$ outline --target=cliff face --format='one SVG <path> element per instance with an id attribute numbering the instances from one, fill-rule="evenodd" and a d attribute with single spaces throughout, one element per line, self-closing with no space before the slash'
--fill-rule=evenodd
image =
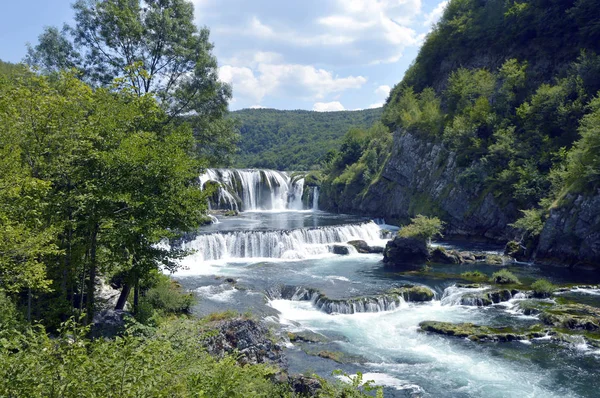
<path id="1" fill-rule="evenodd" d="M 368 188 L 367 192 L 352 199 L 334 202 L 331 195 L 323 194 L 320 203 L 329 210 L 365 214 L 375 217 L 381 217 L 391 220 L 405 221 L 418 214 L 441 217 L 447 223 L 446 234 L 501 240 L 509 238 L 507 225 L 518 217 L 518 210 L 511 205 L 502 206 L 485 188 L 483 184 L 475 182 L 471 175 L 483 172 L 476 165 L 468 170 L 457 165 L 456 154 L 446 149 L 443 145 L 426 141 L 406 132 L 400 131 L 395 134 L 391 155 L 380 178 Z"/>
<path id="2" fill-rule="evenodd" d="M 600 189 L 594 195 L 578 195 L 567 198 L 567 203 L 560 207 L 551 210 L 549 218 L 546 220 L 535 255 L 535 260 L 539 262 L 569 266 L 575 265 L 586 266 L 600 266 Z"/>

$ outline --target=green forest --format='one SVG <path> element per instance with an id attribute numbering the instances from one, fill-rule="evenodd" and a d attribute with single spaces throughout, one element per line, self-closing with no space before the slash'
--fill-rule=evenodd
<path id="1" fill-rule="evenodd" d="M 473 0 L 452 0 L 439 22 L 428 36 L 416 59 L 400 83 L 394 87 L 384 109 L 381 126 L 367 130 L 349 130 L 336 154 L 324 164 L 325 185 L 334 201 L 366 193 L 378 179 L 390 153 L 393 131 L 408 132 L 427 142 L 441 143 L 456 153 L 459 165 L 463 170 L 459 183 L 482 187 L 501 201 L 514 204 L 524 216 L 513 225 L 533 238 L 539 234 L 550 209 L 567 204 L 571 193 L 593 193 L 600 185 L 600 52 L 599 3 L 594 0 L 546 0 L 523 2 L 496 0 L 481 2 Z"/>
<path id="2" fill-rule="evenodd" d="M 274 381 L 281 370 L 262 364 L 241 366 L 236 355 L 219 358 L 208 355 L 201 343 L 212 332 L 208 322 L 233 316 L 229 314 L 201 320 L 189 316 L 195 298 L 162 273 L 178 266 L 175 260 L 188 253 L 161 244 L 207 223 L 207 194 L 198 184 L 198 176 L 206 167 L 226 163 L 235 150 L 238 135 L 232 120 L 226 117 L 231 89 L 218 80 L 208 30 L 195 28 L 192 3 L 182 0 L 140 3 L 116 1 L 76 1 L 74 24 L 68 30 L 46 29 L 35 46 L 28 47 L 27 64 L 0 63 L 0 397 L 130 397 L 153 396 L 206 397 L 266 397 L 295 395 L 287 383 Z M 124 310 L 124 328 L 110 338 L 95 338 L 94 319 L 108 305 L 98 293 L 107 283 L 121 291 L 111 309 Z M 356 387 L 363 384 L 359 377 L 351 384 L 322 382 L 321 396 L 363 396 Z"/>
<path id="3" fill-rule="evenodd" d="M 242 168 L 266 168 L 280 170 L 312 170 L 320 168 L 320 163 L 329 151 L 338 147 L 341 143 L 342 138 L 350 127 L 368 128 L 381 118 L 382 112 L 381 108 L 356 111 L 321 112 L 297 110 L 284 111 L 273 109 L 248 109 L 232 112 L 231 117 L 237 121 L 241 138 L 239 144 L 239 150 L 234 160 L 234 166 Z"/>

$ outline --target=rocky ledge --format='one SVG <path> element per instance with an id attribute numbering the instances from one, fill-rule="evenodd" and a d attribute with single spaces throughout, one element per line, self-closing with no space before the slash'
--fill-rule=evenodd
<path id="1" fill-rule="evenodd" d="M 213 322 L 209 326 L 211 333 L 208 333 L 203 342 L 208 353 L 219 358 L 236 353 L 239 355 L 238 360 L 241 364 L 258 364 L 265 363 L 275 365 L 285 369 L 286 365 L 282 352 L 284 350 L 271 337 L 271 333 L 267 327 L 260 323 L 252 319 L 241 317 Z"/>
<path id="2" fill-rule="evenodd" d="M 389 290 L 381 294 L 337 299 L 330 298 L 317 289 L 301 287 L 283 286 L 276 290 L 268 293 L 271 298 L 279 298 L 297 301 L 311 301 L 320 310 L 326 313 L 351 314 L 357 313 L 389 311 L 398 308 L 402 301 L 413 302 L 418 302 L 431 301 L 434 296 L 434 292 L 427 287 L 423 286 L 406 284 Z"/>
<path id="3" fill-rule="evenodd" d="M 208 331 L 204 337 L 203 344 L 209 354 L 218 358 L 222 358 L 227 355 L 236 355 L 238 363 L 242 365 L 249 364 L 266 364 L 275 366 L 281 370 L 274 377 L 274 381 L 287 385 L 292 392 L 301 396 L 316 396 L 322 387 L 321 383 L 317 378 L 309 376 L 296 374 L 292 375 L 287 375 L 287 365 L 282 346 L 276 343 L 269 329 L 261 323 L 250 318 L 242 317 L 236 317 L 208 323 Z"/>
<path id="4" fill-rule="evenodd" d="M 600 309 L 582 304 L 572 304 L 556 305 L 551 302 L 531 300 L 525 300 L 518 305 L 525 314 L 538 315 L 540 322 L 527 328 L 499 327 L 493 327 L 477 325 L 470 323 L 456 323 L 429 321 L 424 321 L 419 324 L 422 331 L 449 336 L 467 338 L 473 341 L 494 341 L 505 342 L 517 340 L 529 340 L 544 337 L 548 337 L 554 341 L 571 343 L 584 341 L 591 346 L 600 347 Z"/>
<path id="5" fill-rule="evenodd" d="M 405 266 L 418 266 L 426 263 L 435 264 L 471 264 L 479 262 L 490 264 L 501 265 L 510 260 L 511 258 L 484 252 L 475 252 L 452 250 L 447 250 L 442 247 L 431 248 L 424 240 L 412 238 L 405 238 L 397 236 L 394 239 L 388 242 L 384 250 L 384 262 L 388 267 L 395 268 Z"/>
<path id="6" fill-rule="evenodd" d="M 510 327 L 501 327 L 495 328 L 477 325 L 470 323 L 459 323 L 455 324 L 447 322 L 425 321 L 419 324 L 421 330 L 438 334 L 457 337 L 467 338 L 473 341 L 498 341 L 505 342 L 519 340 L 529 340 L 533 338 L 545 337 L 549 331 L 534 325 L 531 329 L 525 329 L 521 330 Z"/>

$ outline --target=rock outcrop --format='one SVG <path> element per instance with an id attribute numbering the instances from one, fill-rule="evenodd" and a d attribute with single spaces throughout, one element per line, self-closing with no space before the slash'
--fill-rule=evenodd
<path id="1" fill-rule="evenodd" d="M 476 164 L 460 165 L 456 154 L 440 143 L 432 143 L 409 132 L 397 131 L 394 135 L 392 153 L 378 181 L 371 185 L 365 194 L 337 201 L 324 189 L 320 199 L 321 207 L 328 210 L 369 215 L 393 220 L 406 221 L 417 214 L 436 215 L 446 221 L 446 234 L 505 241 L 510 237 L 507 233 L 510 229 L 507 224 L 514 222 L 520 215 L 517 208 L 511 204 L 505 205 L 498 202 L 492 193 L 484 188 L 485 173 L 482 167 Z"/>
<path id="2" fill-rule="evenodd" d="M 370 246 L 366 241 L 362 240 L 353 240 L 346 243 L 352 246 L 356 249 L 358 253 L 383 253 L 384 249 L 383 247 L 379 246 Z"/>
<path id="3" fill-rule="evenodd" d="M 391 266 L 406 264 L 417 265 L 424 264 L 429 259 L 429 251 L 427 242 L 419 239 L 411 238 L 404 238 L 397 236 L 394 239 L 388 242 L 384 250 L 384 256 L 383 261 L 386 265 Z"/>
<path id="4" fill-rule="evenodd" d="M 534 257 L 536 262 L 568 266 L 579 266 L 600 267 L 600 189 L 593 195 L 580 195 L 567 197 L 564 204 L 555 209 L 552 209 L 541 234 Z"/>
<path id="5" fill-rule="evenodd" d="M 236 352 L 239 355 L 238 360 L 241 364 L 253 364 L 266 363 L 285 368 L 286 364 L 283 355 L 283 348 L 270 338 L 270 332 L 267 327 L 260 323 L 251 319 L 240 317 L 214 322 L 210 327 L 215 333 L 209 333 L 204 340 L 204 345 L 208 353 L 216 357 L 222 358 L 226 355 L 232 354 Z"/>

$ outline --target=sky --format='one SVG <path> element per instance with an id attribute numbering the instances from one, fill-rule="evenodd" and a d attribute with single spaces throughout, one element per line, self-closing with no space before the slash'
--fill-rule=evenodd
<path id="1" fill-rule="evenodd" d="M 210 28 L 213 51 L 219 62 L 219 77 L 233 86 L 233 97 L 230 103 L 230 110 L 249 108 L 303 109 L 321 111 L 354 110 L 381 106 L 394 85 L 399 82 L 415 57 L 426 35 L 441 16 L 447 1 L 433 0 L 194 0 L 196 24 Z M 0 15 L 0 60 L 19 63 L 27 52 L 26 43 L 34 44 L 45 26 L 61 27 L 65 23 L 72 23 L 73 14 L 70 0 L 22 0 L 6 2 Z"/>

